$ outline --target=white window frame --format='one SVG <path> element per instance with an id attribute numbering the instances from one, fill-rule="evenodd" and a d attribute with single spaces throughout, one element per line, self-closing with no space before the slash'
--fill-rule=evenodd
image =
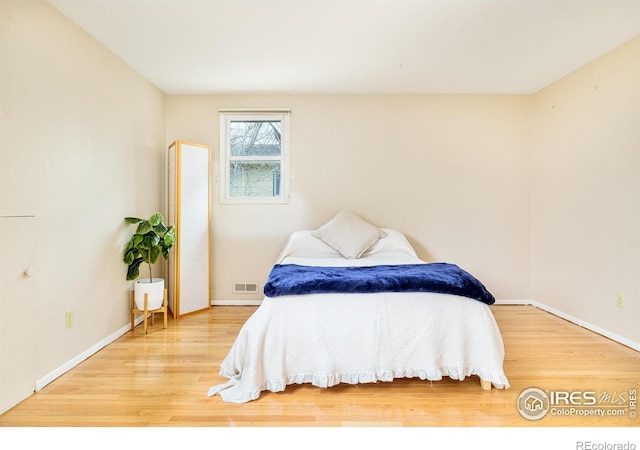
<path id="1" fill-rule="evenodd" d="M 220 202 L 224 204 L 285 204 L 290 202 L 290 174 L 289 133 L 289 110 L 263 111 L 236 111 L 220 110 L 219 115 L 220 145 L 219 149 L 220 163 L 219 169 L 220 173 L 219 178 Z M 230 168 L 232 160 L 255 160 L 264 161 L 269 160 L 280 161 L 280 195 L 276 197 L 233 197 L 229 195 Z M 280 121 L 282 126 L 281 131 L 281 156 L 240 157 L 232 157 L 230 145 L 230 125 L 232 121 Z"/>

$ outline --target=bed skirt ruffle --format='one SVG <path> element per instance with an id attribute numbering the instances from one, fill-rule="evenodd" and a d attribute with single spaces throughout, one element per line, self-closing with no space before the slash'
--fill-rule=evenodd
<path id="1" fill-rule="evenodd" d="M 290 376 L 286 379 L 270 380 L 260 387 L 244 391 L 240 375 L 231 375 L 220 372 L 222 376 L 229 378 L 228 382 L 209 388 L 208 396 L 220 395 L 224 401 L 234 403 L 244 403 L 257 399 L 263 390 L 275 393 L 284 391 L 287 385 L 302 384 L 309 384 L 322 388 L 329 388 L 342 383 L 351 385 L 384 382 L 392 382 L 396 379 L 407 378 L 417 378 L 428 381 L 439 381 L 446 377 L 462 382 L 465 378 L 476 375 L 482 379 L 491 382 L 493 387 L 497 389 L 505 389 L 509 387 L 508 379 L 501 373 L 487 373 L 481 369 L 447 367 L 436 369 L 420 369 L 388 370 L 377 372 L 347 373 L 339 373 L 322 375 L 310 374 L 298 374 Z"/>

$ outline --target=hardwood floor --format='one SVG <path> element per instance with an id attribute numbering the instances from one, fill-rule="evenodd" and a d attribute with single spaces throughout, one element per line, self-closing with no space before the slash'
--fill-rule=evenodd
<path id="1" fill-rule="evenodd" d="M 305 385 L 288 386 L 282 393 L 264 392 L 258 400 L 240 405 L 223 402 L 219 396 L 207 397 L 208 387 L 226 381 L 218 373 L 220 361 L 224 358 L 240 328 L 256 307 L 216 306 L 209 311 L 169 322 L 169 327 L 163 330 L 161 319 L 144 335 L 140 326 L 123 336 L 41 390 L 0 416 L 0 427 L 188 427 L 271 426 L 338 427 L 342 426 L 439 427 L 638 427 L 640 420 L 629 417 L 629 391 L 640 389 L 640 353 L 531 306 L 492 306 L 505 343 L 505 372 L 511 384 L 510 389 L 483 391 L 475 377 L 460 381 L 446 379 L 432 383 L 415 379 L 400 379 L 390 383 L 341 385 L 326 389 Z M 526 420 L 518 413 L 517 400 L 521 392 L 533 386 L 545 391 L 596 392 L 600 409 L 610 411 L 622 400 L 624 416 L 588 416 L 548 414 L 538 421 Z M 603 396 L 611 397 L 602 403 Z"/>

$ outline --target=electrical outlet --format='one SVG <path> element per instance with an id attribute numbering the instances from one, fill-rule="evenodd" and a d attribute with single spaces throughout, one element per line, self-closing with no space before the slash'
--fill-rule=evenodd
<path id="1" fill-rule="evenodd" d="M 621 293 L 617 293 L 616 296 L 616 306 L 622 308 L 624 308 L 624 295 Z"/>
<path id="2" fill-rule="evenodd" d="M 67 329 L 72 327 L 73 325 L 73 311 L 66 311 L 65 315 L 66 323 L 66 327 Z"/>

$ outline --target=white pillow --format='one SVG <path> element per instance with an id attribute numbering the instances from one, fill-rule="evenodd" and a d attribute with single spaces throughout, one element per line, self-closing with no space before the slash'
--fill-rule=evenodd
<path id="1" fill-rule="evenodd" d="M 337 251 L 316 237 L 312 236 L 313 230 L 299 230 L 292 233 L 276 261 L 279 263 L 286 257 L 319 258 L 340 258 L 341 256 Z"/>
<path id="2" fill-rule="evenodd" d="M 411 245 L 404 234 L 394 229 L 386 228 L 382 228 L 383 231 L 387 232 L 387 236 L 385 239 L 381 239 L 369 248 L 361 257 L 367 257 L 375 255 L 406 254 L 418 258 L 417 254 L 415 250 Z"/>
<path id="3" fill-rule="evenodd" d="M 371 224 L 355 214 L 348 212 L 341 211 L 332 219 L 317 230 L 311 233 L 313 236 L 318 238 L 339 252 L 347 259 L 357 259 L 380 239 L 386 236 L 386 232 Z"/>

